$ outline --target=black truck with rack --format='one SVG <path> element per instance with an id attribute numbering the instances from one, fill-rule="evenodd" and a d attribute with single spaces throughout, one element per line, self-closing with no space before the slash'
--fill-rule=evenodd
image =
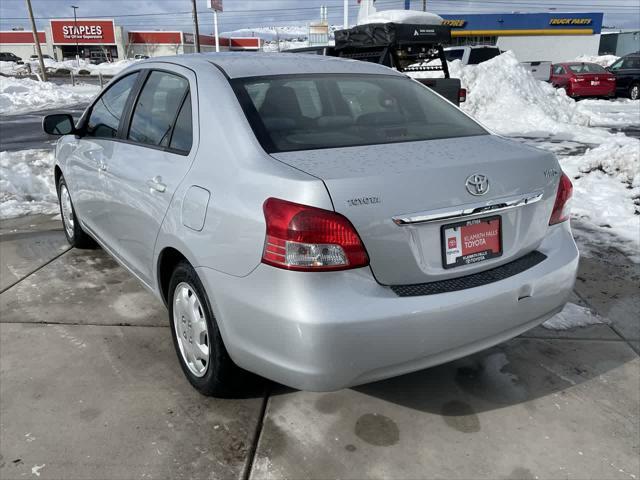
<path id="1" fill-rule="evenodd" d="M 441 71 L 444 78 L 415 78 L 422 83 L 457 105 L 466 100 L 466 91 L 462 89 L 459 79 L 450 77 L 443 46 L 451 42 L 451 27 L 440 25 L 407 24 L 395 23 L 363 24 L 362 25 L 335 31 L 335 45 L 298 48 L 286 52 L 308 53 L 353 59 L 381 64 L 405 73 L 431 71 Z"/>

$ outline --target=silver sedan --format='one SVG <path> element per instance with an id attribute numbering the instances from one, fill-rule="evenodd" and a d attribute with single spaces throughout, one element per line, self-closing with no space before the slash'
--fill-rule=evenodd
<path id="1" fill-rule="evenodd" d="M 155 58 L 134 64 L 112 81 L 91 104 L 76 125 L 68 115 L 47 115 L 43 129 L 57 136 L 55 175 L 66 236 L 76 248 L 99 244 L 167 305 L 174 342 L 183 371 L 195 388 L 207 395 L 227 395 L 241 389 L 246 370 L 299 389 L 326 391 L 386 378 L 446 362 L 502 342 L 535 326 L 562 309 L 573 287 L 579 258 L 567 219 L 572 187 L 554 155 L 496 136 L 443 98 L 406 76 L 376 64 L 317 56 L 233 53 Z"/>

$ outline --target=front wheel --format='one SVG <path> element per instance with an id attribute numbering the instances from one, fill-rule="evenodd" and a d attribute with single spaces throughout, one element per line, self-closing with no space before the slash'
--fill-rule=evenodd
<path id="1" fill-rule="evenodd" d="M 59 204 L 65 235 L 70 245 L 77 248 L 95 248 L 96 244 L 90 236 L 83 231 L 78 220 L 64 177 L 60 176 L 57 187 Z"/>
<path id="2" fill-rule="evenodd" d="M 629 89 L 629 98 L 633 100 L 638 100 L 640 97 L 640 83 L 635 82 L 631 85 Z"/>
<path id="3" fill-rule="evenodd" d="M 171 329 L 175 348 L 183 371 L 190 383 L 201 393 L 208 396 L 233 396 L 243 388 L 242 381 L 249 376 L 247 372 L 239 368 L 231 359 L 224 345 L 216 322 L 211 310 L 206 294 L 197 274 L 188 262 L 180 262 L 174 271 L 169 285 L 169 310 Z"/>

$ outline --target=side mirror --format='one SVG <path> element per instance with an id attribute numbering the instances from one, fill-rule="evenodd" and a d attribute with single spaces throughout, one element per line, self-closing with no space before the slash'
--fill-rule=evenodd
<path id="1" fill-rule="evenodd" d="M 44 132 L 50 135 L 66 135 L 76 132 L 73 117 L 69 114 L 51 114 L 45 116 L 42 123 Z"/>

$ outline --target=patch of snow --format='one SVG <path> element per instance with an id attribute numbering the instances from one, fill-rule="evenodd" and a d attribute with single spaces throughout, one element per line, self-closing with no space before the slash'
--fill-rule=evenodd
<path id="1" fill-rule="evenodd" d="M 613 55 L 599 55 L 595 56 L 591 55 L 582 55 L 577 57 L 572 61 L 590 63 L 595 63 L 604 67 L 606 67 L 612 64 L 620 58 L 620 57 Z"/>
<path id="2" fill-rule="evenodd" d="M 41 82 L 27 78 L 0 77 L 0 111 L 2 115 L 22 113 L 48 108 L 62 107 L 88 101 L 100 91 L 100 87 L 96 85 L 79 84 L 75 86 L 67 85 L 60 85 L 50 82 Z"/>
<path id="3" fill-rule="evenodd" d="M 38 478 L 40 475 L 40 470 L 43 469 L 46 465 L 47 464 L 44 464 L 40 465 L 36 465 L 32 467 L 31 472 L 32 474 L 37 476 Z"/>
<path id="4" fill-rule="evenodd" d="M 609 139 L 597 147 L 589 149 L 583 154 L 571 156 L 559 156 L 560 164 L 573 183 L 572 217 L 578 218 L 594 230 L 589 234 L 589 241 L 595 244 L 612 245 L 612 234 L 616 237 L 615 245 L 629 255 L 630 259 L 640 263 L 640 140 L 620 134 Z"/>
<path id="5" fill-rule="evenodd" d="M 544 328 L 552 330 L 569 330 L 569 329 L 607 323 L 604 319 L 587 308 L 571 303 L 567 303 L 561 312 L 557 314 L 542 324 Z"/>
<path id="6" fill-rule="evenodd" d="M 52 151 L 46 150 L 24 150 L 15 152 L 0 152 L 0 219 L 12 218 L 29 214 L 52 214 L 58 212 L 57 197 L 53 174 L 54 156 Z"/>
<path id="7" fill-rule="evenodd" d="M 95 76 L 101 73 L 104 75 L 115 75 L 125 68 L 138 61 L 133 59 L 126 59 L 113 62 L 106 62 L 95 65 L 84 59 L 76 60 L 70 60 L 56 61 L 52 59 L 44 59 L 45 70 L 50 73 L 65 73 L 72 72 L 76 74 L 81 73 Z M 0 62 L 0 73 L 7 75 L 26 75 L 40 71 L 39 60 L 30 60 L 21 65 L 14 62 Z"/>
<path id="8" fill-rule="evenodd" d="M 640 102 L 627 99 L 618 98 L 614 100 L 591 99 L 587 99 L 577 102 L 577 108 L 579 112 L 589 117 L 589 126 L 612 128 L 623 127 L 634 125 L 640 126 Z"/>

